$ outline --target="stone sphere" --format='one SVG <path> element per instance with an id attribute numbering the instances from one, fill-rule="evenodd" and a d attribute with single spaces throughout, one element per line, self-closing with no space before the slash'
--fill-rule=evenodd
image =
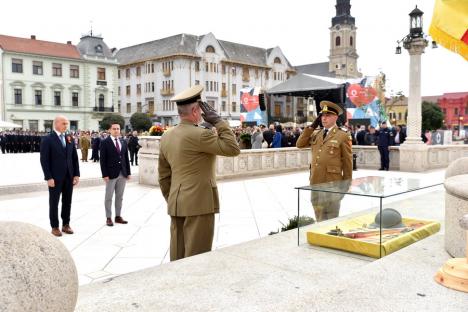
<path id="1" fill-rule="evenodd" d="M 57 311 L 64 312 L 73 312 L 77 301 L 78 289 L 78 279 L 76 267 L 70 254 L 63 244 L 50 233 L 34 225 L 18 222 L 0 222 L 0 311 L 7 311 L 11 312 L 44 311 L 52 312 Z"/>

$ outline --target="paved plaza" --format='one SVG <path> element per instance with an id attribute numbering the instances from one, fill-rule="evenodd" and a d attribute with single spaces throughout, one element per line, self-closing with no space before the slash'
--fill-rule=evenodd
<path id="1" fill-rule="evenodd" d="M 170 219 L 166 212 L 166 205 L 159 188 L 140 185 L 136 180 L 127 184 L 124 199 L 123 217 L 129 221 L 128 225 L 117 224 L 113 227 L 105 227 L 104 200 L 104 185 L 76 188 L 73 195 L 71 226 L 76 233 L 59 238 L 70 251 L 78 270 L 80 284 L 86 284 L 168 262 L 169 232 Z M 219 181 L 218 185 L 221 204 L 221 213 L 217 216 L 213 249 L 218 249 L 267 236 L 272 231 L 276 231 L 291 218 L 297 214 L 297 192 L 294 187 L 308 184 L 308 172 L 302 171 L 287 174 L 257 177 L 248 179 Z M 29 222 L 50 232 L 48 214 L 48 192 L 41 191 L 18 194 L 0 195 L 0 220 Z M 0 155 L 0 166 L 6 169 L 9 175 L 2 174 L 0 179 L 3 186 L 10 180 L 22 183 L 35 183 L 41 180 L 38 154 L 17 154 L 15 155 Z M 393 177 L 410 177 L 442 182 L 445 170 L 440 170 L 423 173 L 386 172 L 369 170 L 359 170 L 354 172 L 354 177 L 383 175 Z M 340 216 L 377 206 L 379 201 L 352 196 L 346 196 L 343 201 Z M 441 192 L 441 186 L 399 196 L 386 200 L 384 204 L 388 204 L 434 192 Z M 97 163 L 80 163 L 82 172 L 89 178 L 99 178 L 100 171 Z M 309 198 L 311 194 L 301 192 L 301 214 L 311 214 Z M 443 215 L 443 206 L 431 207 L 428 201 L 428 209 L 432 209 Z M 13 167 L 20 171 L 14 174 Z"/>

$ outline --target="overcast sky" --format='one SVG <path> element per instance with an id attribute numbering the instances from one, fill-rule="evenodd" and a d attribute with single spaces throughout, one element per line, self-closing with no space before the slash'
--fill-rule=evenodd
<path id="1" fill-rule="evenodd" d="M 81 35 L 89 31 L 92 20 L 94 33 L 101 34 L 109 47 L 121 48 L 181 33 L 201 35 L 211 32 L 219 39 L 266 48 L 279 46 L 292 65 L 298 65 L 328 61 L 329 49 L 329 28 L 334 15 L 336 0 L 290 0 L 286 1 L 272 0 L 268 1 L 242 0 L 229 1 L 201 0 L 171 0 L 167 1 L 141 0 L 124 1 L 90 0 L 67 1 L 63 0 L 4 0 L 1 4 L 0 34 L 27 37 L 34 34 L 38 39 L 61 42 L 71 41 L 76 45 Z M 382 71 L 387 74 L 387 90 L 401 91 L 408 96 L 409 56 L 405 49 L 401 55 L 395 55 L 396 42 L 409 32 L 409 12 L 417 5 L 424 13 L 423 32 L 428 33 L 435 0 L 351 0 L 351 14 L 356 18 L 357 36 L 358 67 L 364 75 L 375 75 Z M 435 49 L 428 47 L 422 58 L 422 95 L 437 95 L 446 92 L 468 91 L 468 61 L 442 47 Z"/>

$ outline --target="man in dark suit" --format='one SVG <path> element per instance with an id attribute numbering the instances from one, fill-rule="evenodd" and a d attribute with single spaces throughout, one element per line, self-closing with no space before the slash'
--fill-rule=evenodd
<path id="1" fill-rule="evenodd" d="M 45 179 L 49 188 L 49 216 L 52 229 L 52 234 L 56 236 L 62 236 L 62 233 L 73 234 L 73 231 L 70 226 L 70 216 L 73 187 L 78 184 L 80 175 L 78 158 L 73 138 L 66 133 L 69 122 L 67 118 L 63 116 L 57 116 L 54 121 L 54 129 L 48 136 L 44 136 L 41 143 L 40 152 L 40 160 Z M 58 210 L 58 204 L 62 195 L 62 209 L 61 213 L 62 223 L 62 232 L 59 229 Z"/>
<path id="2" fill-rule="evenodd" d="M 131 172 L 127 144 L 125 141 L 120 138 L 120 125 L 116 123 L 117 124 L 112 124 L 109 130 L 110 135 L 106 139 L 101 142 L 100 151 L 100 163 L 102 176 L 106 183 L 105 201 L 106 221 L 106 226 L 113 226 L 112 217 L 112 199 L 115 191 L 115 223 L 125 224 L 129 223 L 121 217 L 121 213 L 123 197 L 126 181 L 130 179 Z"/>

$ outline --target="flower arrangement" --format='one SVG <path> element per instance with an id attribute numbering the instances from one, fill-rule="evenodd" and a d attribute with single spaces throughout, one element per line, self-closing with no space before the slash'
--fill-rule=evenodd
<path id="1" fill-rule="evenodd" d="M 149 130 L 149 135 L 152 136 L 160 136 L 165 132 L 163 131 L 167 130 L 159 125 L 154 125 L 156 126 L 152 126 Z"/>

